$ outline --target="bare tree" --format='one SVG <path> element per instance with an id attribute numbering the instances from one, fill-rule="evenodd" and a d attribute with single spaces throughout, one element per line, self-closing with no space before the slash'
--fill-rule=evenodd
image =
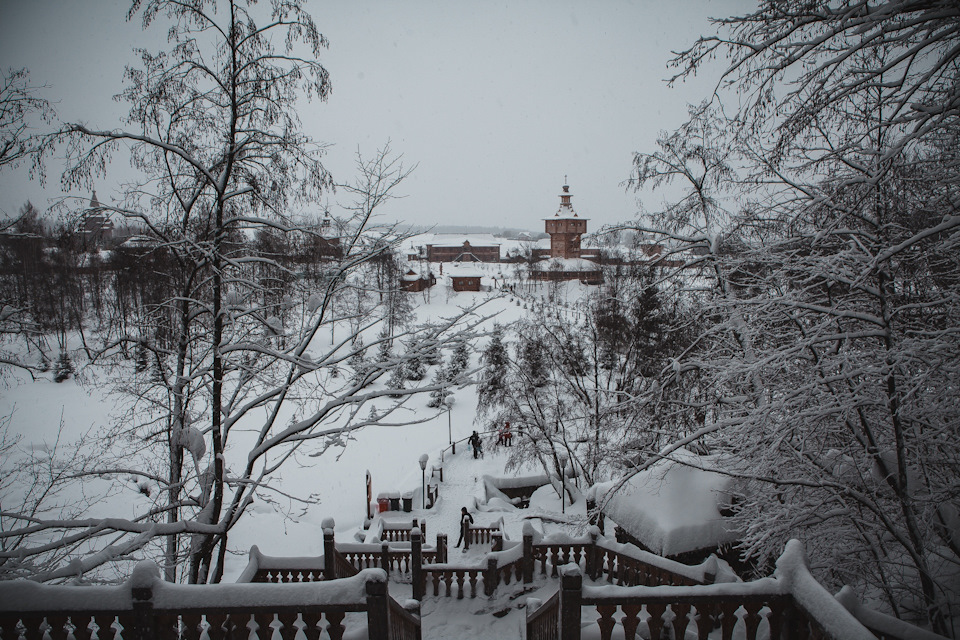
<path id="1" fill-rule="evenodd" d="M 203 1 L 137 0 L 129 12 L 146 26 L 168 21 L 171 49 L 160 53 L 139 52 L 141 66 L 126 70 L 129 130 L 70 124 L 61 132 L 70 164 L 62 180 L 69 186 L 86 185 L 117 151 L 127 147 L 143 180 L 127 186 L 120 201 L 103 208 L 142 225 L 156 242 L 152 252 L 165 256 L 162 294 L 146 303 L 142 331 L 101 350 L 100 362 L 126 341 L 150 350 L 151 368 L 123 380 L 119 390 L 129 392 L 129 411 L 100 441 L 100 454 L 62 462 L 71 483 L 122 474 L 160 488 L 157 492 L 132 484 L 144 502 L 136 517 L 62 519 L 37 507 L 38 515 L 8 512 L 0 539 L 25 539 L 16 552 L 0 552 L 6 569 L 34 561 L 36 580 L 56 580 L 143 552 L 162 554 L 167 580 L 220 581 L 230 534 L 257 496 L 268 501 L 277 488 L 269 483 L 276 471 L 305 451 L 314 456 L 345 444 L 351 431 L 370 425 L 409 423 L 397 410 L 411 395 L 434 390 L 429 385 L 404 389 L 394 401 L 380 382 L 415 352 L 366 366 L 354 376 L 339 375 L 363 347 L 358 337 L 376 335 L 383 319 L 364 305 L 349 309 L 334 303 L 349 289 L 364 290 L 364 270 L 401 240 L 393 229 L 372 226 L 371 218 L 409 171 L 384 148 L 369 161 L 360 158 L 356 181 L 341 188 L 351 196 L 334 236 L 322 239 L 337 246 L 316 289 L 270 252 L 251 250 L 247 237 L 265 228 L 282 238 L 325 232 L 297 225 L 288 214 L 295 206 L 310 205 L 334 183 L 320 161 L 323 146 L 302 133 L 297 116 L 298 101 L 305 97 L 327 98 L 330 88 L 327 72 L 317 60 L 327 43 L 300 1 L 277 3 L 266 9 L 246 0 Z M 417 344 L 441 346 L 452 328 L 471 330 L 460 321 L 471 312 L 419 330 Z M 278 295 L 256 277 L 267 268 L 286 289 Z M 322 328 L 331 330 L 332 345 L 316 347 Z M 75 561 L 66 566 L 56 561 L 70 548 Z M 360 410 L 378 399 L 377 412 Z M 310 496 L 289 496 L 309 504 Z"/>
<path id="2" fill-rule="evenodd" d="M 684 78 L 721 52 L 730 60 L 717 97 L 735 92 L 742 107 L 716 127 L 710 110 L 696 109 L 685 131 L 717 131 L 702 149 L 686 135 L 677 140 L 690 151 L 676 154 L 673 138 L 662 139 L 658 152 L 637 155 L 635 186 L 680 174 L 697 194 L 710 165 L 700 160 L 735 155 L 737 173 L 726 176 L 728 214 L 712 232 L 693 227 L 683 215 L 696 200 L 683 200 L 637 226 L 671 242 L 690 268 L 675 274 L 684 291 L 709 282 L 695 297 L 711 323 L 694 347 L 676 356 L 674 372 L 699 371 L 711 398 L 688 409 L 705 411 L 704 428 L 663 448 L 661 456 L 692 443 L 729 454 L 730 472 L 744 482 L 740 508 L 744 552 L 764 562 L 789 537 L 804 537 L 825 581 L 838 585 L 849 581 L 883 597 L 895 615 L 925 619 L 936 631 L 947 634 L 957 598 L 951 579 L 960 560 L 956 538 L 956 455 L 947 444 L 960 423 L 956 389 L 958 264 L 956 254 L 960 227 L 957 161 L 960 30 L 956 5 L 940 2 L 769 2 L 749 15 L 719 20 L 721 34 L 703 38 L 675 60 Z"/>

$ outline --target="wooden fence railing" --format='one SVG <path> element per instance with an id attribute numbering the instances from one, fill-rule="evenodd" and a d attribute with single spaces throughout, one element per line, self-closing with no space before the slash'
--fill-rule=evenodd
<path id="1" fill-rule="evenodd" d="M 642 623 L 646 627 L 644 635 L 652 640 L 669 637 L 684 638 L 694 633 L 699 640 L 744 638 L 750 640 L 760 637 L 778 640 L 801 638 L 832 640 L 875 640 L 875 635 L 810 575 L 799 541 L 791 541 L 778 561 L 775 576 L 747 583 L 733 582 L 715 584 L 640 586 L 621 587 L 584 585 L 580 567 L 572 563 L 560 568 L 559 607 L 554 610 L 530 612 L 527 618 L 527 637 L 542 640 L 580 640 L 584 617 L 591 619 L 595 614 L 584 614 L 583 607 L 595 607 L 600 640 L 610 640 L 614 637 L 634 640 Z M 884 636 L 892 638 L 913 636 Z"/>
<path id="2" fill-rule="evenodd" d="M 388 600 L 390 633 L 389 640 L 421 640 L 421 635 L 422 629 L 419 615 L 409 612 L 391 597 Z"/>
<path id="3" fill-rule="evenodd" d="M 799 543 L 791 540 L 777 564 L 776 576 L 748 583 L 717 582 L 718 562 L 713 557 L 699 565 L 685 565 L 636 548 L 600 537 L 594 527 L 586 537 L 553 536 L 538 537 L 530 526 L 525 526 L 521 542 L 495 538 L 496 551 L 490 551 L 480 563 L 469 565 L 448 563 L 446 537 L 440 533 L 436 550 L 424 549 L 419 529 L 411 531 L 410 548 L 395 549 L 385 542 L 375 555 L 376 545 L 335 545 L 332 527 L 324 530 L 324 544 L 328 555 L 335 558 L 337 578 L 372 566 L 410 577 L 415 601 L 427 596 L 457 598 L 493 597 L 500 585 L 533 582 L 534 578 L 562 577 L 558 606 L 551 600 L 535 611 L 531 606 L 527 621 L 529 638 L 574 640 L 579 634 L 582 607 L 595 607 L 601 639 L 616 637 L 635 638 L 642 624 L 649 638 L 698 636 L 716 638 L 821 638 L 834 640 L 877 637 L 892 640 L 915 638 L 930 640 L 939 637 L 901 621 L 870 611 L 842 592 L 833 598 L 809 573 Z M 264 559 L 254 547 L 250 558 L 259 557 L 272 575 L 309 576 L 324 570 L 323 558 Z M 594 582 L 583 586 L 583 574 Z M 90 640 L 76 635 L 73 640 Z"/>
<path id="4" fill-rule="evenodd" d="M 536 599 L 527 598 L 526 635 L 527 640 L 558 640 L 560 632 L 559 626 L 560 606 L 560 591 L 558 590 L 545 602 L 541 604 Z"/>
<path id="5" fill-rule="evenodd" d="M 199 640 L 204 634 L 211 640 L 246 638 L 294 640 L 301 631 L 311 640 L 326 638 L 340 640 L 349 625 L 372 640 L 392 638 L 419 638 L 419 616 L 405 611 L 401 614 L 388 592 L 386 573 L 377 569 L 366 570 L 350 578 L 301 584 L 255 584 L 182 585 L 162 582 L 157 564 L 147 561 L 138 564 L 128 582 L 118 586 L 47 586 L 24 580 L 0 583 L 0 632 L 4 639 L 88 640 L 95 636 L 101 640 Z"/>

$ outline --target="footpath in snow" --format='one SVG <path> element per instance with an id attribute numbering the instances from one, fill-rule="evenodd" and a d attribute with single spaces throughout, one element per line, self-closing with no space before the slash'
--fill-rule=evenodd
<path id="1" fill-rule="evenodd" d="M 455 456 L 448 449 L 443 457 L 444 481 L 439 482 L 439 473 L 432 480 L 439 484 L 439 498 L 432 509 L 422 509 L 420 486 L 403 486 L 396 489 L 406 491 L 416 488 L 414 508 L 410 513 L 391 511 L 378 515 L 387 521 L 410 521 L 411 517 L 426 522 L 425 543 L 435 546 L 437 533 L 445 533 L 448 537 L 450 564 L 482 566 L 490 544 L 474 544 L 469 551 L 453 548 L 457 541 L 461 508 L 466 506 L 473 516 L 476 526 L 489 526 L 500 520 L 507 540 L 520 540 L 524 521 L 531 520 L 536 528 L 541 529 L 542 525 L 537 515 L 560 510 L 560 504 L 555 494 L 550 498 L 551 488 L 539 491 L 540 497 L 533 500 L 530 508 L 489 507 L 485 504 L 484 475 L 502 478 L 510 449 L 494 446 L 488 440 L 484 458 L 474 459 L 466 443 L 458 444 Z M 456 638 L 468 639 L 495 638 L 502 639 L 523 638 L 526 597 L 547 598 L 558 588 L 556 581 L 537 580 L 531 585 L 514 583 L 507 587 L 501 586 L 492 600 L 480 594 L 475 598 L 433 597 L 430 586 L 421 606 L 423 640 Z M 390 582 L 390 593 L 399 600 L 411 597 L 410 584 Z M 583 513 L 583 500 L 565 507 L 569 513 Z M 543 472 L 537 469 L 526 469 L 509 475 L 535 475 Z M 336 533 L 339 540 L 356 533 L 355 529 Z M 433 464 L 439 465 L 439 451 Z"/>

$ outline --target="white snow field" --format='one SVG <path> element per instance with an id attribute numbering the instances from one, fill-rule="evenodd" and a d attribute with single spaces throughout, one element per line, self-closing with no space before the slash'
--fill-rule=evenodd
<path id="1" fill-rule="evenodd" d="M 286 465 L 270 484 L 277 490 L 266 500 L 257 501 L 230 534 L 231 555 L 226 564 L 224 582 L 233 582 L 246 565 L 248 548 L 255 545 L 268 556 L 314 556 L 322 554 L 321 520 L 335 518 L 337 540 L 347 543 L 362 535 L 366 512 L 365 475 L 371 473 L 374 499 L 379 492 L 413 492 L 415 496 L 412 513 L 387 512 L 384 517 L 409 520 L 412 516 L 426 521 L 426 544 L 433 545 L 440 532 L 448 534 L 451 563 L 480 563 L 489 546 L 475 545 L 467 554 L 455 549 L 461 506 L 473 511 L 476 525 L 483 526 L 500 521 L 508 539 L 519 540 L 524 520 L 545 534 L 565 530 L 582 535 L 584 499 L 561 506 L 557 493 L 548 485 L 532 496 L 530 509 L 518 509 L 498 498 L 485 503 L 484 475 L 503 476 L 508 450 L 494 446 L 494 437 L 485 440 L 486 456 L 475 461 L 464 443 L 457 446 L 457 454 L 443 453 L 444 479 L 437 504 L 430 510 L 422 509 L 420 455 L 428 454 L 427 480 L 451 439 L 460 441 L 482 426 L 474 421 L 477 401 L 474 388 L 457 389 L 450 414 L 426 407 L 427 395 L 409 402 L 410 418 L 430 418 L 420 424 L 394 428 L 370 427 L 355 433 L 347 446 L 317 457 L 299 456 L 298 464 Z M 8 371 L 0 389 L 0 416 L 9 416 L 11 433 L 23 435 L 23 446 L 42 452 L 65 446 L 87 433 L 90 438 L 116 418 L 116 397 L 109 394 L 108 375 L 91 366 L 60 385 L 46 379 L 32 380 Z M 422 604 L 423 638 L 522 638 L 526 597 L 548 598 L 557 587 L 556 582 L 538 580 L 532 585 L 515 584 L 498 589 L 495 598 L 426 598 Z M 591 289 L 577 282 L 549 285 L 519 295 L 504 295 L 495 290 L 494 283 L 517 282 L 509 265 L 474 265 L 483 275 L 484 291 L 477 293 L 453 292 L 444 276 L 432 290 L 415 294 L 417 322 L 453 315 L 459 308 L 487 299 L 481 313 L 494 315 L 485 328 L 496 322 L 508 326 L 527 313 L 525 299 L 545 296 L 550 286 L 555 297 L 571 306 Z M 143 496 L 121 478 L 99 480 L 91 489 L 104 490 L 105 499 L 94 503 L 87 516 L 132 516 Z M 317 494 L 319 502 L 305 508 L 284 497 L 285 492 L 300 495 Z M 401 601 L 410 595 L 409 585 L 390 583 L 390 592 Z M 557 524 L 562 510 L 579 521 L 579 528 Z M 319 351 L 331 344 L 329 332 L 319 333 L 313 346 Z M 520 468 L 507 475 L 534 475 L 544 473 L 540 468 Z M 471 363 L 474 367 L 486 340 L 478 340 Z M 577 313 L 563 303 L 552 307 L 557 313 Z M 445 277 L 457 269 L 444 265 Z"/>

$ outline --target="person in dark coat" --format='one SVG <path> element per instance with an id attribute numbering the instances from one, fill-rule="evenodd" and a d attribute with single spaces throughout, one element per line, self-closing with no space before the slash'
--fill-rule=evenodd
<path id="1" fill-rule="evenodd" d="M 475 460 L 482 455 L 481 442 L 480 438 L 476 430 L 474 430 L 468 441 L 471 446 L 473 450 L 473 456 Z"/>
<path id="2" fill-rule="evenodd" d="M 475 522 L 472 516 L 468 511 L 466 507 L 462 507 L 460 521 L 460 536 L 454 548 L 459 548 L 461 543 L 464 543 L 464 551 L 468 550 L 470 542 L 469 527 Z"/>

